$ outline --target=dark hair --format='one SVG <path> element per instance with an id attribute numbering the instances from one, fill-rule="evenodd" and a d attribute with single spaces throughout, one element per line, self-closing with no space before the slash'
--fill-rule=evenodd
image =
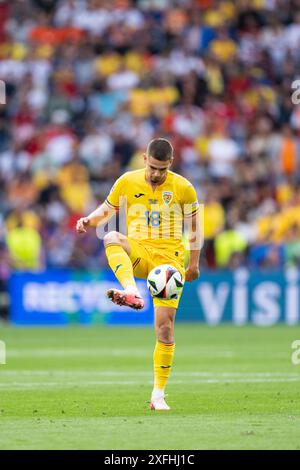
<path id="1" fill-rule="evenodd" d="M 171 160 L 173 156 L 173 148 L 171 144 L 167 139 L 161 138 L 156 138 L 149 142 L 147 149 L 147 153 L 148 157 L 152 157 L 160 161 L 164 161 Z"/>

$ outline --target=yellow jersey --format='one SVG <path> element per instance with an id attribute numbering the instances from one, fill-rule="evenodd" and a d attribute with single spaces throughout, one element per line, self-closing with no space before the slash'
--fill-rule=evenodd
<path id="1" fill-rule="evenodd" d="M 124 207 L 126 215 L 127 234 L 129 238 L 141 241 L 148 246 L 157 246 L 159 243 L 159 248 L 172 249 L 176 247 L 182 251 L 184 250 L 182 241 L 183 233 L 184 219 L 187 220 L 199 212 L 199 204 L 194 186 L 186 178 L 171 171 L 167 171 L 167 176 L 164 182 L 153 189 L 150 183 L 146 182 L 146 172 L 144 168 L 139 170 L 127 172 L 118 179 L 113 186 L 106 200 L 107 205 L 117 210 Z"/>

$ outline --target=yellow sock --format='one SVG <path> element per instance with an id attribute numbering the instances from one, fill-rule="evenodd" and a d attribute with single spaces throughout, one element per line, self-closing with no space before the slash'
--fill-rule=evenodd
<path id="1" fill-rule="evenodd" d="M 154 369 L 154 389 L 164 390 L 170 373 L 175 349 L 175 343 L 168 344 L 162 343 L 157 340 L 153 355 Z"/>
<path id="2" fill-rule="evenodd" d="M 109 265 L 117 278 L 124 289 L 128 286 L 136 286 L 136 285 L 133 273 L 133 269 L 131 261 L 128 255 L 125 251 L 120 245 L 114 244 L 109 244 L 105 249 Z"/>

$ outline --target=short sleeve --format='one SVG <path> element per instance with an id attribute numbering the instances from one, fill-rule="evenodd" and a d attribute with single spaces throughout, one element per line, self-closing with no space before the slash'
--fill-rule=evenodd
<path id="1" fill-rule="evenodd" d="M 183 213 L 185 217 L 190 217 L 198 213 L 200 209 L 199 204 L 199 203 L 196 191 L 194 187 L 190 182 L 184 189 L 183 202 Z"/>
<path id="2" fill-rule="evenodd" d="M 120 206 L 121 206 L 122 200 L 125 194 L 124 191 L 125 184 L 124 183 L 124 175 L 122 175 L 114 184 L 110 191 L 110 192 L 105 201 L 109 207 L 111 207 L 116 210 L 119 210 Z"/>

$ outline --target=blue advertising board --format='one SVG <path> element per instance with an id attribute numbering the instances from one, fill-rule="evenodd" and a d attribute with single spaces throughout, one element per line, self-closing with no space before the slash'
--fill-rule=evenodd
<path id="1" fill-rule="evenodd" d="M 106 296 L 107 288 L 119 286 L 111 270 L 95 272 L 80 272 L 69 270 L 59 270 L 40 273 L 14 273 L 10 280 L 10 319 L 12 323 L 20 325 L 64 325 L 72 323 L 90 324 L 95 323 L 138 325 L 153 324 L 153 309 L 150 295 L 143 280 L 138 280 L 138 285 L 145 300 L 145 309 L 137 312 L 131 309 L 114 305 Z M 234 272 L 222 271 L 203 272 L 200 279 L 191 283 L 186 283 L 179 308 L 176 317 L 176 321 L 203 322 L 214 325 L 224 322 L 230 322 L 239 325 L 250 323 L 261 326 L 270 326 L 281 321 L 291 325 L 300 323 L 299 301 L 300 291 L 300 273 L 296 270 L 264 272 L 240 269 Z"/>
<path id="2" fill-rule="evenodd" d="M 10 319 L 12 323 L 20 325 L 63 325 L 71 323 L 89 324 L 94 323 L 137 324 L 147 324 L 152 323 L 153 313 L 151 306 L 151 299 L 144 281 L 138 281 L 138 286 L 145 300 L 145 307 L 142 313 L 126 307 L 121 307 L 114 304 L 106 297 L 106 291 L 112 287 L 120 288 L 119 284 L 111 271 L 107 270 L 96 272 L 81 272 L 69 270 L 54 270 L 41 273 L 13 273 L 9 283 L 10 307 Z"/>

